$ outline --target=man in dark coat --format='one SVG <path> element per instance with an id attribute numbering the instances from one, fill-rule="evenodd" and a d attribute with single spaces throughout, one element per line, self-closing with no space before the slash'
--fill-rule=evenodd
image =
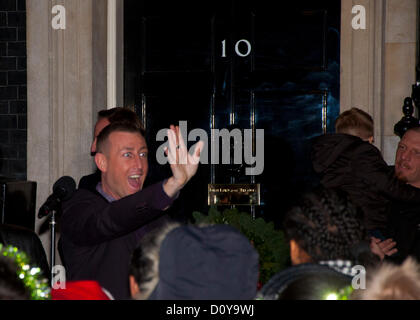
<path id="1" fill-rule="evenodd" d="M 380 152 L 372 143 L 373 139 L 373 120 L 368 114 L 359 109 L 354 108 L 341 114 L 336 120 L 336 134 L 330 134 L 317 137 L 313 140 L 312 159 L 314 170 L 321 175 L 321 184 L 327 188 L 337 188 L 346 192 L 354 204 L 360 207 L 364 214 L 365 226 L 371 236 L 384 240 L 386 232 L 388 218 L 386 212 L 390 200 L 396 200 L 420 204 L 420 190 L 411 186 L 400 180 L 395 176 L 393 170 L 384 161 Z"/>
<path id="2" fill-rule="evenodd" d="M 388 232 L 397 242 L 398 253 L 392 257 L 392 261 L 398 263 L 402 263 L 410 254 L 420 260 L 420 204 L 415 204 L 402 201 L 392 201 L 388 208 L 389 221 Z M 405 133 L 398 145 L 395 160 L 395 176 L 402 181 L 407 184 L 420 189 L 420 128 L 412 128 Z"/>
<path id="3" fill-rule="evenodd" d="M 138 241 L 163 215 L 162 211 L 169 207 L 185 184 L 195 175 L 198 166 L 199 154 L 204 144 L 199 141 L 194 156 L 189 155 L 178 128 L 172 126 L 168 132 L 169 146 L 168 155 L 173 176 L 142 190 L 143 184 L 148 171 L 147 158 L 147 146 L 143 136 L 137 127 L 117 122 L 107 126 L 98 136 L 95 162 L 101 173 L 101 180 L 97 185 L 95 191 L 79 188 L 71 199 L 63 204 L 62 226 L 60 246 L 66 268 L 67 280 L 96 280 L 117 299 L 129 299 L 128 270 L 130 256 Z"/>

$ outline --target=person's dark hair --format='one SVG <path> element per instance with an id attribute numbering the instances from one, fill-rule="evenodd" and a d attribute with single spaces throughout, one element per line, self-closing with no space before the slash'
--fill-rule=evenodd
<path id="1" fill-rule="evenodd" d="M 348 277 L 338 273 L 329 272 L 327 273 L 318 272 L 302 276 L 289 284 L 280 294 L 278 298 L 280 300 L 325 300 L 327 299 L 336 300 L 339 292 L 344 288 L 350 285 L 350 281 Z"/>
<path id="2" fill-rule="evenodd" d="M 139 129 L 142 135 L 145 137 L 145 130 L 141 121 L 137 114 L 133 111 L 127 108 L 121 108 L 108 117 L 108 119 L 111 124 L 116 122 L 121 123 L 127 123 L 131 124 Z"/>
<path id="3" fill-rule="evenodd" d="M 105 118 L 108 119 L 115 113 L 124 108 L 121 107 L 114 107 L 116 108 L 106 109 L 100 110 L 97 115 L 99 121 L 100 118 L 101 119 Z"/>
<path id="4" fill-rule="evenodd" d="M 30 300 L 30 293 L 28 289 L 24 285 L 23 280 L 19 279 L 17 273 L 18 267 L 15 262 L 11 259 L 7 257 L 0 255 L 0 300 Z"/>
<path id="5" fill-rule="evenodd" d="M 100 133 L 97 138 L 97 142 L 96 144 L 97 148 L 97 152 L 103 153 L 106 149 L 107 142 L 110 134 L 113 132 L 123 132 L 136 133 L 144 137 L 140 129 L 134 125 L 130 123 L 126 122 L 114 122 L 104 128 Z"/>
<path id="6" fill-rule="evenodd" d="M 108 119 L 111 124 L 116 122 L 121 123 L 127 123 L 132 125 L 138 128 L 143 136 L 145 136 L 145 130 L 143 125 L 140 119 L 136 113 L 132 110 L 128 108 L 118 107 L 102 110 L 98 112 L 98 120 L 104 118 Z"/>
<path id="7" fill-rule="evenodd" d="M 175 222 L 171 222 L 161 228 L 153 230 L 144 236 L 141 240 L 138 247 L 133 252 L 131 258 L 129 269 L 129 275 L 132 275 L 139 287 L 139 291 L 138 296 L 133 298 L 141 300 L 147 299 L 159 281 L 159 274 L 158 270 L 159 262 L 159 250 L 162 242 L 170 231 L 180 226 L 180 224 Z"/>
<path id="8" fill-rule="evenodd" d="M 362 222 L 363 215 L 359 209 L 353 205 L 346 194 L 337 190 L 329 189 L 318 187 L 311 192 L 304 194 L 298 205 L 291 208 L 287 213 L 284 220 L 284 228 L 285 234 L 289 241 L 293 239 L 311 257 L 313 262 L 342 259 L 355 261 L 355 255 L 361 255 L 360 251 L 361 243 L 367 244 L 367 234 Z M 364 246 L 368 251 L 368 245 Z"/>

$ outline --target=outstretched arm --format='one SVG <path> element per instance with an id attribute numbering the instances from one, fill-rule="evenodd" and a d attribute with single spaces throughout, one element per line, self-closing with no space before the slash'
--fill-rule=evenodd
<path id="1" fill-rule="evenodd" d="M 165 149 L 172 172 L 172 176 L 164 183 L 163 188 L 166 194 L 170 197 L 175 196 L 197 172 L 201 151 L 204 145 L 204 141 L 200 141 L 195 144 L 194 155 L 189 154 L 186 146 L 178 126 L 171 125 L 168 134 L 169 148 Z"/>

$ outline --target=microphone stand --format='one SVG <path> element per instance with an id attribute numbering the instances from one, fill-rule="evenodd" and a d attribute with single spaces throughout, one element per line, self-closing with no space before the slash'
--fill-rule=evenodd
<path id="1" fill-rule="evenodd" d="M 56 217 L 60 214 L 62 209 L 61 206 L 61 200 L 59 204 L 56 209 L 52 210 L 49 217 L 50 221 L 49 220 L 50 230 L 50 239 L 51 243 L 50 250 L 50 262 L 51 268 L 50 273 L 51 279 L 50 284 L 51 282 L 51 288 L 53 288 L 54 280 L 55 273 L 54 273 L 56 258 L 56 224 L 57 226 Z"/>
<path id="2" fill-rule="evenodd" d="M 50 269 L 51 275 L 51 288 L 53 288 L 54 275 L 55 257 L 55 231 L 56 221 L 55 217 L 56 211 L 52 210 L 50 217 L 50 228 L 51 238 L 50 255 L 50 259 L 51 271 Z"/>
<path id="3" fill-rule="evenodd" d="M 56 231 L 56 214 L 59 214 L 62 210 L 62 201 L 70 198 L 76 189 L 76 185 L 74 179 L 68 176 L 63 176 L 54 183 L 53 188 L 53 193 L 48 197 L 46 201 L 41 207 L 38 214 L 38 218 L 42 218 L 47 215 L 49 215 L 50 223 L 49 221 L 51 237 L 50 258 L 50 265 L 51 269 L 50 272 L 51 280 L 50 278 L 51 287 L 53 287 L 54 274 L 56 253 L 56 245 L 55 241 Z"/>

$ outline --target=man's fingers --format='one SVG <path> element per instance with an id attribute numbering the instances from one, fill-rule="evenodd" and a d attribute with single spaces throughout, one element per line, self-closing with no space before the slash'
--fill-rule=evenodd
<path id="1" fill-rule="evenodd" d="M 185 142 L 183 138 L 179 127 L 177 127 L 177 132 L 178 144 L 184 151 L 186 148 Z"/>
<path id="2" fill-rule="evenodd" d="M 174 127 L 172 124 L 167 132 L 169 144 L 169 152 L 172 156 L 173 161 L 169 163 L 174 164 L 187 164 L 188 162 L 189 157 L 187 148 L 182 137 L 180 133 L 179 127 Z"/>
<path id="3" fill-rule="evenodd" d="M 168 155 L 167 153 L 169 163 L 171 164 L 175 164 L 176 162 L 176 138 L 174 133 L 172 129 L 170 129 L 167 131 L 169 146 Z"/>
<path id="4" fill-rule="evenodd" d="M 168 148 L 166 147 L 165 146 L 164 151 L 168 159 L 169 164 L 174 164 L 176 163 L 175 158 L 172 152 L 169 152 Z"/>
<path id="5" fill-rule="evenodd" d="M 390 256 L 398 252 L 398 249 L 394 248 L 396 249 L 394 249 L 390 251 L 385 253 L 387 256 Z"/>
<path id="6" fill-rule="evenodd" d="M 194 151 L 192 155 L 188 155 L 189 161 L 189 163 L 194 164 L 194 165 L 199 163 L 200 159 L 200 155 L 204 146 L 204 142 L 203 141 L 199 141 L 194 145 L 192 147 Z"/>
<path id="7" fill-rule="evenodd" d="M 389 256 L 393 254 L 398 251 L 396 247 L 394 246 L 396 246 L 396 242 L 393 242 L 385 246 L 381 247 L 381 249 L 385 254 Z"/>
<path id="8" fill-rule="evenodd" d="M 383 249 L 382 247 L 382 250 L 387 251 L 391 250 L 392 249 L 396 246 L 396 243 L 392 243 L 394 244 L 391 244 L 387 246 L 386 245 Z"/>
<path id="9" fill-rule="evenodd" d="M 179 126 L 170 125 L 170 129 L 167 132 L 169 145 L 169 149 L 167 152 L 165 148 L 165 154 L 167 154 L 168 158 L 170 164 L 192 164 L 197 165 L 200 159 L 200 155 L 204 147 L 204 141 L 199 141 L 193 146 L 194 150 L 194 154 L 190 155 L 184 140 L 181 134 Z"/>
<path id="10" fill-rule="evenodd" d="M 382 246 L 386 246 L 390 244 L 391 243 L 396 243 L 392 240 L 394 239 L 387 239 L 382 241 L 381 240 L 378 244 L 382 247 Z"/>
<path id="11" fill-rule="evenodd" d="M 199 159 L 202 151 L 204 147 L 204 142 L 200 140 L 200 141 L 195 144 L 194 147 L 195 147 L 193 155 L 194 157 Z"/>
<path id="12" fill-rule="evenodd" d="M 170 151 L 175 150 L 176 146 L 176 136 L 173 130 L 171 129 L 170 128 L 167 132 L 169 145 Z"/>
<path id="13" fill-rule="evenodd" d="M 390 239 L 383 241 L 379 243 L 379 245 L 382 249 L 383 248 L 391 246 L 395 246 L 396 244 L 396 242 Z"/>
<path id="14" fill-rule="evenodd" d="M 201 141 L 197 142 L 195 152 L 195 156 L 200 157 L 202 151 L 204 147 L 204 142 L 200 140 Z"/>

